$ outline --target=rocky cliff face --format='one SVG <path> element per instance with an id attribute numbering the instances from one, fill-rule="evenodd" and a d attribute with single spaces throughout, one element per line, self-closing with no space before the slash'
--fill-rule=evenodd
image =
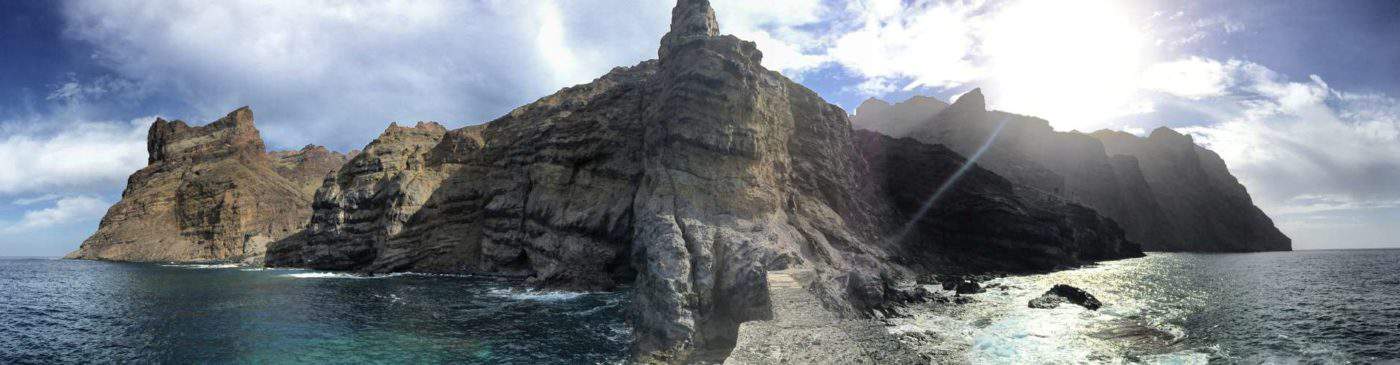
<path id="1" fill-rule="evenodd" d="M 1255 206 L 1245 188 L 1229 172 L 1224 162 L 1217 154 L 1195 144 L 1191 137 L 1166 128 L 1159 128 L 1144 138 L 1121 132 L 1099 131 L 1092 134 L 1102 141 L 1108 152 L 1126 159 L 1135 159 L 1142 177 L 1153 189 L 1179 240 L 1165 249 L 1172 250 L 1214 252 L 1285 251 L 1291 250 L 1291 240 L 1278 230 L 1271 219 Z"/>
<path id="2" fill-rule="evenodd" d="M 1207 158 L 1215 155 L 1202 149 L 1202 161 L 1216 161 L 1209 173 L 1195 171 L 1197 163 L 1166 152 L 1148 152 L 1134 139 L 1110 139 L 1114 134 L 1098 133 L 1056 132 L 1042 119 L 986 110 L 981 90 L 972 90 L 947 107 L 919 99 L 891 106 L 880 101 L 867 101 L 853 118 L 853 125 L 897 137 L 910 137 L 929 143 L 942 144 L 961 154 L 970 156 L 985 148 L 979 156 L 978 164 L 1010 180 L 1032 194 L 1047 194 L 1089 207 L 1120 224 L 1130 240 L 1141 243 L 1145 249 L 1155 251 L 1260 251 L 1289 249 L 1289 242 L 1249 200 L 1248 195 L 1224 167 L 1223 160 Z M 1200 219 L 1194 209 L 1207 209 L 1248 218 L 1231 221 L 1227 224 Z M 1187 204 L 1176 198 L 1190 190 L 1198 203 Z M 1226 199 L 1230 202 L 1208 207 L 1206 201 Z M 1198 175 L 1203 178 L 1186 180 L 1178 178 Z"/>
<path id="3" fill-rule="evenodd" d="M 263 256 L 267 244 L 301 231 L 310 215 L 310 187 L 319 184 L 319 178 L 338 168 L 344 158 L 319 147 L 310 147 L 300 152 L 268 154 L 254 125 L 252 111 L 245 106 L 208 125 L 193 128 L 182 121 L 155 120 L 148 134 L 149 165 L 130 177 L 122 199 L 110 209 L 101 221 L 98 231 L 85 241 L 69 258 L 133 261 L 189 261 L 258 259 Z"/>
<path id="4" fill-rule="evenodd" d="M 265 252 L 267 265 L 380 273 L 402 271 L 491 274 L 517 277 L 537 287 L 602 290 L 630 284 L 635 296 L 631 313 L 637 360 L 667 362 L 718 360 L 732 347 L 739 323 L 773 316 L 765 272 L 792 268 L 814 273 L 808 289 L 833 312 L 858 316 L 905 295 L 895 288 L 925 273 L 1045 270 L 1141 254 L 1114 221 L 1054 193 L 1080 186 L 1046 166 L 1025 165 L 1001 170 L 977 167 L 962 157 L 978 140 L 972 132 L 949 128 L 949 148 L 853 130 L 846 112 L 761 64 L 762 54 L 753 43 L 721 34 L 708 0 L 679 0 L 656 60 L 616 69 L 591 83 L 567 88 L 482 125 L 450 130 L 435 123 L 391 127 L 351 159 L 313 146 L 294 152 L 265 153 L 247 108 L 202 128 L 158 120 L 151 133 L 151 165 L 134 175 L 122 202 L 112 208 L 99 231 L 73 257 L 130 260 L 233 259 Z M 953 121 L 987 114 L 978 97 L 947 106 L 930 99 L 915 104 L 936 106 Z M 1014 163 L 1028 151 L 996 149 L 981 157 Z M 892 125 L 909 127 L 912 116 L 890 111 L 901 119 Z M 1111 165 L 1095 173 L 1117 179 Z M 978 123 L 977 133 L 1000 133 Z M 1012 128 L 1005 136 L 1030 135 Z M 1154 175 L 1126 177 L 1151 182 Z"/>
<path id="5" fill-rule="evenodd" d="M 934 270 L 1038 270 L 1140 254 L 1115 224 L 1087 209 L 1046 196 L 1034 201 L 1013 193 L 1015 186 L 991 172 L 966 165 L 957 153 L 913 141 L 854 134 L 845 112 L 805 88 L 761 66 L 762 55 L 753 43 L 720 34 L 708 1 L 681 0 L 674 10 L 671 31 L 662 40 L 658 59 L 615 70 L 590 83 L 568 88 L 479 126 L 447 131 L 434 124 L 390 128 L 316 192 L 311 223 L 303 234 L 277 242 L 269 252 L 268 264 L 372 272 L 406 271 L 487 273 L 516 276 L 543 287 L 596 289 L 631 284 L 636 297 L 631 311 L 639 360 L 677 362 L 723 356 L 734 340 L 738 323 L 771 316 L 765 271 L 797 267 L 813 269 L 819 277 L 811 290 L 838 313 L 860 314 L 883 301 L 892 283 Z M 951 180 L 942 194 L 931 189 Z"/>

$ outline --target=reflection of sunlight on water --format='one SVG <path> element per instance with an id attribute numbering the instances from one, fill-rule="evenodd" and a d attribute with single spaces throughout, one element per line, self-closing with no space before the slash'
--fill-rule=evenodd
<path id="1" fill-rule="evenodd" d="M 1173 273 L 1168 266 L 1176 263 L 1150 257 L 1110 262 L 1092 267 L 1038 275 L 1001 278 L 989 281 L 990 287 L 1001 287 L 976 296 L 978 303 L 968 306 L 965 312 L 953 315 L 955 321 L 967 324 L 969 344 L 966 360 L 973 363 L 1064 363 L 1097 362 L 1141 362 L 1178 364 L 1205 363 L 1209 356 L 1200 351 L 1177 348 L 1184 333 L 1181 323 L 1191 313 L 1201 307 L 1203 298 L 1186 284 L 1161 276 Z M 1053 309 L 1032 309 L 1027 306 L 1028 301 L 1038 297 L 1055 284 L 1069 284 L 1086 290 L 1104 302 L 1104 307 L 1095 312 L 1072 304 L 1065 304 Z M 949 328 L 930 328 L 916 322 L 915 327 L 940 332 Z"/>

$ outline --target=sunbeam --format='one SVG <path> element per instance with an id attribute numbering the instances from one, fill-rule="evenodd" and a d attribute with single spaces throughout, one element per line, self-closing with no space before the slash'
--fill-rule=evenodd
<path id="1" fill-rule="evenodd" d="M 971 169 L 980 158 L 991 146 L 1007 123 L 1008 117 L 1002 117 L 997 126 L 980 147 L 965 161 L 963 165 L 946 180 L 940 186 L 930 197 L 923 202 L 920 208 L 900 230 L 898 234 L 892 236 L 890 243 L 898 243 L 906 236 L 927 213 L 941 196 L 947 192 L 967 171 Z"/>

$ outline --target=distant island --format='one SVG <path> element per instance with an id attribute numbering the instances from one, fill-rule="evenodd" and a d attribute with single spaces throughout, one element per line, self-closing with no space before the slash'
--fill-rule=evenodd
<path id="1" fill-rule="evenodd" d="M 1044 120 L 988 110 L 978 89 L 949 104 L 926 97 L 895 104 L 870 99 L 851 115 L 805 87 L 759 65 L 763 55 L 752 42 L 721 34 L 708 0 L 679 0 L 655 60 L 616 69 L 590 83 L 569 87 L 484 124 L 451 130 L 433 122 L 391 126 L 361 151 L 342 154 L 314 145 L 298 151 L 266 152 L 249 107 L 240 108 L 209 125 L 194 127 L 182 121 L 155 120 L 148 135 L 149 165 L 130 176 L 121 201 L 109 209 L 98 230 L 67 258 L 151 262 L 228 261 L 256 265 L 377 273 L 405 272 L 490 274 L 520 278 L 529 285 L 546 288 L 602 290 L 631 286 L 634 359 L 645 362 L 688 362 L 726 356 L 735 345 L 741 323 L 773 317 L 769 272 L 798 271 L 802 287 L 835 316 L 860 317 L 921 297 L 910 284 L 937 275 L 1042 272 L 1143 255 L 1143 251 L 1241 252 L 1291 250 L 1291 242 L 1257 206 L 1218 156 L 1171 129 L 1161 128 L 1144 138 L 1120 132 L 1055 132 Z"/>

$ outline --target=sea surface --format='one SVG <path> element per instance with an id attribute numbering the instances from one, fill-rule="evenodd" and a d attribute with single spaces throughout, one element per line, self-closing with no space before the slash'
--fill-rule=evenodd
<path id="1" fill-rule="evenodd" d="M 211 363 L 614 363 L 624 360 L 632 336 L 624 320 L 628 292 L 600 293 L 541 292 L 518 289 L 513 282 L 490 278 L 407 274 L 374 277 L 301 270 L 257 270 L 224 265 L 171 265 L 0 258 L 0 363 L 108 362 Z M 891 333 L 919 332 L 951 362 L 968 363 L 1372 363 L 1400 361 L 1400 249 L 1240 254 L 1156 254 L 1055 273 L 994 279 L 970 304 L 938 307 L 897 321 Z M 1088 291 L 1105 303 L 1098 312 L 1067 304 L 1049 310 L 1028 308 L 1025 303 L 1055 284 L 1070 284 Z"/>
<path id="2" fill-rule="evenodd" d="M 513 282 L 481 277 L 438 276 L 406 274 L 372 277 L 316 271 L 247 269 L 229 265 L 162 265 L 43 259 L 0 258 L 0 364 L 25 363 L 318 363 L 615 363 L 625 359 L 632 334 L 623 320 L 628 297 L 626 292 L 606 293 L 545 292 L 516 289 Z"/>
<path id="3" fill-rule="evenodd" d="M 1091 267 L 1039 275 L 991 279 L 987 293 L 974 295 L 975 303 L 920 313 L 889 328 L 892 333 L 919 332 L 935 339 L 930 346 L 941 348 L 949 361 L 976 363 L 1154 363 L 1177 364 L 1220 363 L 1400 363 L 1400 250 L 1339 250 L 1238 254 L 1177 254 L 1151 253 L 1147 257 L 1108 262 Z M 1026 303 L 1056 284 L 1070 284 L 1093 294 L 1105 304 L 1098 312 L 1067 303 L 1050 310 L 1029 308 Z"/>

